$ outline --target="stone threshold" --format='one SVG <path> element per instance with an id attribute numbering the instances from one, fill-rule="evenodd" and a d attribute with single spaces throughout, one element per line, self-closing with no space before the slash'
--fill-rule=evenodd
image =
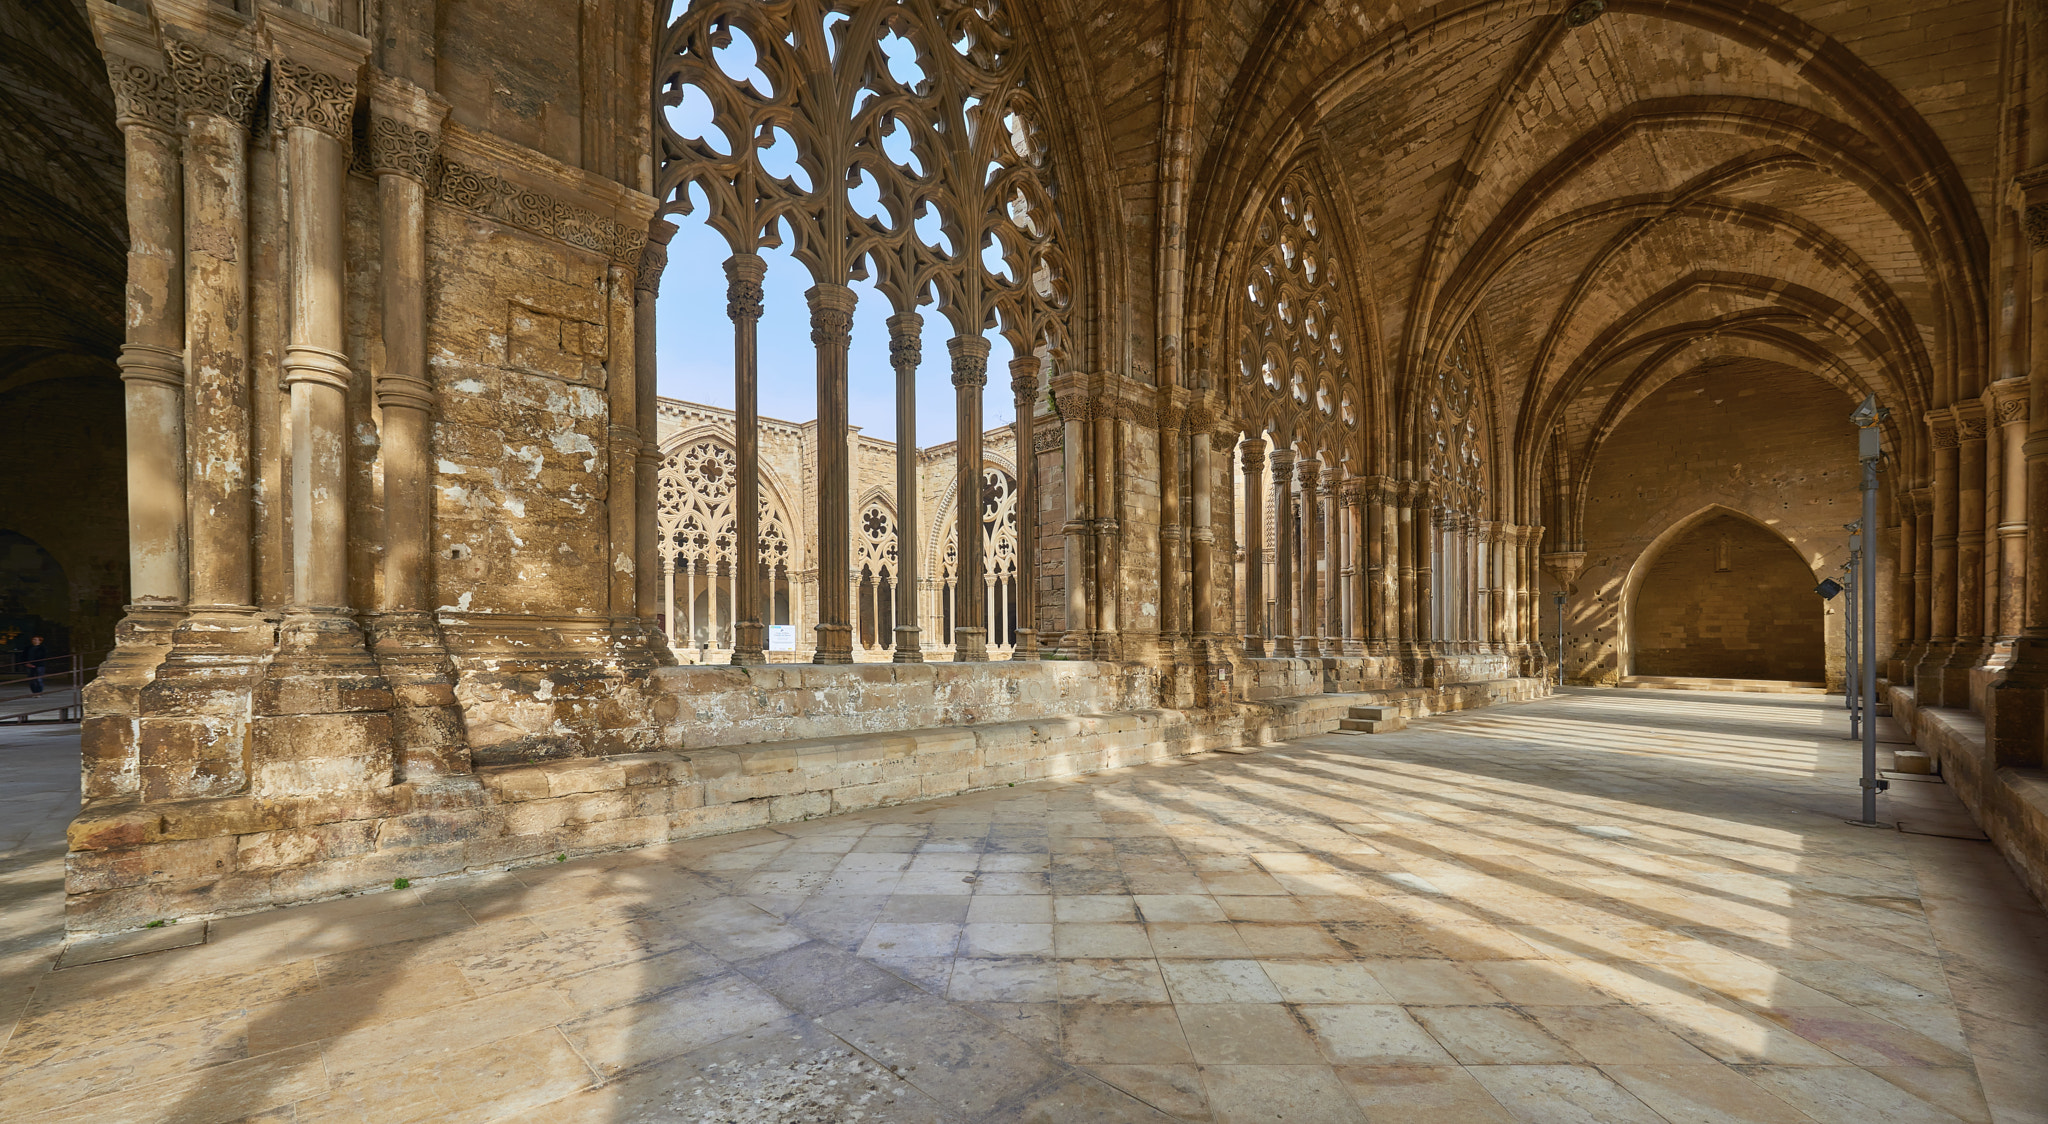
<path id="1" fill-rule="evenodd" d="M 1913 687 L 1889 687 L 1893 716 L 1910 732 L 1913 742 L 1940 762 L 1940 772 L 1978 824 L 2037 900 L 2048 904 L 2048 770 L 2033 768 L 1989 767 L 1986 723 L 1980 715 L 1969 710 L 1918 706 Z"/>
<path id="2" fill-rule="evenodd" d="M 1330 732 L 1353 705 L 1394 706 L 1413 716 L 1538 697 L 1549 689 L 1539 680 L 1517 679 L 1450 686 L 1311 695 L 1236 705 L 1224 713 L 1149 708 L 955 726 L 482 766 L 472 775 L 429 784 L 406 783 L 356 797 L 280 799 L 240 796 L 144 804 L 127 799 L 91 801 L 69 828 L 67 927 L 75 935 L 128 931 L 158 920 L 194 920 L 317 901 L 418 880 L 718 834 L 1052 778 L 1092 773 L 1208 751 L 1235 751 Z"/>

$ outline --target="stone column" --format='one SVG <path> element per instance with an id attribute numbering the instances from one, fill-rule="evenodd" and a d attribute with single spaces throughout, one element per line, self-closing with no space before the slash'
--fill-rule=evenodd
<path id="1" fill-rule="evenodd" d="M 134 793 L 137 785 L 135 723 L 140 691 L 166 653 L 186 600 L 186 533 L 183 319 L 183 222 L 178 111 L 163 55 L 147 19 L 112 4 L 93 4 L 89 13 L 106 61 L 125 150 L 125 196 L 129 235 L 126 288 L 126 337 L 119 360 L 125 403 L 131 597 L 116 633 L 116 647 L 85 690 L 82 792 L 88 798 Z"/>
<path id="2" fill-rule="evenodd" d="M 1213 414 L 1205 406 L 1191 416 L 1190 471 L 1192 517 L 1190 535 L 1191 571 L 1191 627 L 1196 643 L 1201 646 L 1203 667 L 1213 658 L 1214 621 L 1218 600 L 1213 570 L 1215 555 L 1214 498 L 1217 451 L 1227 453 L 1234 435 L 1218 430 Z"/>
<path id="3" fill-rule="evenodd" d="M 1312 455 L 1297 462 L 1297 476 L 1299 556 L 1297 566 L 1300 577 L 1297 593 L 1300 614 L 1296 654 L 1304 658 L 1321 655 L 1320 642 L 1319 598 L 1320 576 L 1318 569 L 1321 550 L 1321 524 L 1318 492 L 1322 465 Z"/>
<path id="4" fill-rule="evenodd" d="M 820 283 L 805 291 L 811 314 L 812 338 L 817 350 L 817 448 L 818 452 L 816 549 L 818 562 L 817 645 L 813 662 L 821 664 L 852 663 L 852 632 L 849 615 L 850 591 L 847 579 L 850 569 L 850 476 L 847 401 L 847 357 L 856 293 L 841 283 Z"/>
<path id="5" fill-rule="evenodd" d="M 1091 482 L 1094 489 L 1093 522 L 1096 549 L 1094 609 L 1095 648 L 1098 658 L 1119 658 L 1122 652 L 1118 613 L 1120 538 L 1119 499 L 1116 485 L 1119 460 L 1117 445 L 1120 404 L 1106 397 L 1097 401 L 1091 415 L 1094 425 L 1095 448 L 1091 463 L 1094 469 Z"/>
<path id="6" fill-rule="evenodd" d="M 470 762 L 453 669 L 429 596 L 431 518 L 433 502 L 431 428 L 436 395 L 429 379 L 426 328 L 426 184 L 447 106 L 431 94 L 403 80 L 383 78 L 373 83 L 365 158 L 377 178 L 380 233 L 380 299 L 384 356 L 372 386 L 379 409 L 384 514 L 381 600 L 368 625 L 373 652 L 393 694 L 393 726 L 401 779 L 415 781 L 470 772 Z M 652 332 L 652 294 L 646 296 L 646 331 Z"/>
<path id="7" fill-rule="evenodd" d="M 1295 453 L 1291 448 L 1281 446 L 1273 449 L 1269 456 L 1274 499 L 1274 575 L 1272 635 L 1272 650 L 1275 657 L 1299 655 L 1293 618 L 1298 578 L 1294 556 L 1297 522 L 1292 488 Z"/>
<path id="8" fill-rule="evenodd" d="M 1277 654 L 1277 648 L 1269 648 L 1264 585 L 1264 497 L 1266 489 L 1267 444 L 1257 436 L 1247 439 L 1239 448 L 1244 475 L 1243 534 L 1245 560 L 1245 628 L 1244 647 L 1247 658 L 1263 658 L 1271 651 Z"/>
<path id="9" fill-rule="evenodd" d="M 1930 601 L 1931 626 L 1930 643 L 1913 673 L 1919 706 L 1951 706 L 1945 692 L 1944 668 L 1955 647 L 1957 626 L 1959 444 L 1954 416 L 1945 408 L 1929 412 L 1924 418 L 1930 433 L 1933 466 L 1931 588 L 1924 596 Z"/>
<path id="10" fill-rule="evenodd" d="M 1932 621 L 1934 550 L 1934 509 L 1930 487 L 1922 487 L 1914 491 L 1915 530 L 1914 603 L 1914 631 L 1915 653 L 1908 666 L 1909 682 L 1917 675 L 1917 668 L 1932 643 Z"/>
<path id="11" fill-rule="evenodd" d="M 1345 654 L 1353 656 L 1364 656 L 1368 637 L 1369 593 L 1367 560 L 1369 552 L 1365 503 L 1365 479 L 1353 476 L 1342 480 L 1341 495 L 1346 516 L 1347 536 L 1343 557 L 1348 569 Z"/>
<path id="12" fill-rule="evenodd" d="M 989 343 L 983 336 L 957 336 L 948 341 L 956 403 L 956 528 L 959 571 L 955 606 L 955 662 L 987 662 L 987 604 L 983 539 L 981 531 L 984 481 L 982 393 L 986 383 Z"/>
<path id="13" fill-rule="evenodd" d="M 2028 420 L 2027 380 L 2023 377 L 2001 380 L 1992 384 L 1992 423 L 1999 426 L 2002 456 L 1999 464 L 1988 468 L 2001 476 L 2001 509 L 1996 529 L 1999 554 L 1999 579 L 1995 593 L 1998 610 L 1995 633 L 2002 643 L 2008 644 L 2020 634 L 2023 621 L 2026 581 L 2027 497 L 2027 466 L 2025 448 Z"/>
<path id="14" fill-rule="evenodd" d="M 1086 448 L 1091 401 L 1083 379 L 1071 375 L 1055 378 L 1055 398 L 1063 426 L 1062 479 L 1065 519 L 1062 530 L 1064 536 L 1065 632 L 1060 642 L 1061 653 L 1073 658 L 1089 658 L 1093 655 L 1088 633 L 1086 568 L 1090 527 L 1087 513 Z"/>
<path id="15" fill-rule="evenodd" d="M 753 253 L 734 253 L 725 264 L 728 286 L 727 314 L 734 326 L 735 424 L 736 479 L 733 485 L 735 529 L 733 593 L 734 601 L 734 639 L 731 662 L 735 667 L 766 664 L 762 607 L 759 519 L 759 496 L 758 324 L 763 312 L 764 259 Z M 836 348 L 838 360 L 836 394 L 843 428 L 845 393 L 845 337 L 833 346 L 819 339 L 820 450 L 843 444 L 826 438 L 844 430 L 825 428 L 826 350 Z M 847 518 L 843 504 L 823 503 L 820 508 L 836 508 L 842 521 Z M 840 493 L 821 487 L 821 497 L 836 497 Z M 818 301 L 813 297 L 814 340 Z M 846 312 L 850 319 L 852 302 L 848 299 Z"/>
<path id="16" fill-rule="evenodd" d="M 1916 646 L 1916 614 L 1918 581 L 1917 568 L 1917 508 L 1916 493 L 1907 489 L 1899 489 L 1894 492 L 1899 523 L 1895 567 L 1895 593 L 1896 615 L 1894 654 L 1888 662 L 1887 677 L 1890 682 L 1902 686 L 1910 685 L 1910 671 Z"/>
<path id="17" fill-rule="evenodd" d="M 1035 414 L 1038 402 L 1040 359 L 1036 354 L 1014 357 L 1009 365 L 1016 421 L 1018 487 L 1017 503 L 1018 551 L 1016 642 L 1011 657 L 1013 661 L 1030 661 L 1040 659 L 1036 615 L 1038 595 L 1037 555 L 1039 528 L 1039 488 Z"/>
<path id="18" fill-rule="evenodd" d="M 2038 768 L 2048 763 L 2048 752 L 2044 752 L 2044 727 L 2048 727 L 2048 159 L 2048 131 L 2036 125 L 2030 129 L 2029 170 L 2015 178 L 2024 198 L 2022 221 L 2029 251 L 2024 267 L 2026 278 L 2027 400 L 2014 421 L 2024 418 L 2025 441 L 2007 440 L 2008 449 L 2017 442 L 2024 456 L 2024 486 L 2016 487 L 2008 480 L 2008 489 L 2025 495 L 2022 520 L 2008 518 L 2001 528 L 2023 522 L 2025 574 L 2017 583 L 2021 625 L 2010 662 L 1995 686 L 1986 725 L 1990 767 Z M 2030 80 L 2030 118 L 2038 122 L 2044 96 Z M 2042 21 L 2035 19 L 2030 50 L 2042 40 Z M 2038 79 L 2042 66 L 2036 61 L 2033 77 Z M 2009 435 L 2023 431 L 2015 424 Z"/>
<path id="19" fill-rule="evenodd" d="M 921 361 L 922 316 L 914 311 L 895 313 L 886 320 L 890 335 L 890 361 L 895 374 L 896 416 L 896 494 L 898 536 L 893 663 L 923 663 L 920 639 L 920 517 L 919 512 L 916 373 Z"/>
<path id="20" fill-rule="evenodd" d="M 145 802 L 231 794 L 247 786 L 247 704 L 273 637 L 252 603 L 252 481 L 248 282 L 248 140 L 262 68 L 238 30 L 189 41 L 167 26 L 165 48 L 185 130 L 183 202 L 186 461 L 187 588 L 190 611 L 174 629 L 171 649 L 140 696 L 138 732 L 139 790 Z"/>
<path id="21" fill-rule="evenodd" d="M 1434 573 L 1440 561 L 1435 555 L 1438 537 L 1445 515 L 1426 486 L 1418 486 L 1413 503 L 1415 511 L 1415 555 L 1414 568 L 1415 628 L 1411 638 L 1427 648 L 1442 639 L 1439 624 Z"/>
<path id="22" fill-rule="evenodd" d="M 1171 661 L 1173 653 L 1186 645 L 1188 628 L 1182 616 L 1184 603 L 1182 549 L 1184 530 L 1181 524 L 1180 491 L 1182 423 L 1186 415 L 1185 405 L 1171 388 L 1160 395 L 1157 414 L 1157 436 L 1159 463 L 1158 557 L 1159 592 L 1159 639 L 1162 655 Z"/>
<path id="23" fill-rule="evenodd" d="M 1400 521 L 1397 482 L 1386 476 L 1367 478 L 1365 498 L 1368 521 L 1368 542 L 1369 597 L 1371 604 L 1370 648 L 1377 654 L 1389 654 L 1401 638 L 1400 583 Z"/>
<path id="24" fill-rule="evenodd" d="M 1417 578 L 1417 550 L 1424 533 L 1418 526 L 1423 520 L 1418 518 L 1416 507 L 1418 492 L 1411 481 L 1398 481 L 1390 493 L 1394 497 L 1396 526 L 1392 529 L 1396 547 L 1397 561 L 1394 592 L 1398 597 L 1398 641 L 1410 646 L 1422 638 L 1417 612 L 1418 604 L 1415 585 Z"/>
<path id="25" fill-rule="evenodd" d="M 265 31 L 271 42 L 271 109 L 283 133 L 282 169 L 286 190 L 288 318 L 281 373 L 290 410 L 290 596 L 279 627 L 278 646 L 253 705 L 250 789 L 260 797 L 372 790 L 393 784 L 397 773 L 389 685 L 371 660 L 348 602 L 347 476 L 352 368 L 345 351 L 346 216 L 343 196 L 358 72 L 369 51 L 368 41 L 283 8 L 265 8 Z"/>
<path id="26" fill-rule="evenodd" d="M 1981 401 L 1969 400 L 1956 403 L 1951 409 L 1956 436 L 1956 541 L 1953 581 L 1953 646 L 1943 665 L 1942 705 L 1963 708 L 1970 706 L 1970 672 L 1986 663 L 1988 652 L 1983 628 L 1985 487 L 1986 461 L 1986 415 Z"/>

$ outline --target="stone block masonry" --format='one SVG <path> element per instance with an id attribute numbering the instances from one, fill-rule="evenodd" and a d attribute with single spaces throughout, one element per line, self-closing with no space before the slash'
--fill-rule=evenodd
<path id="1" fill-rule="evenodd" d="M 1434 688 L 1404 688 L 1368 675 L 1365 660 L 1248 660 L 1238 674 L 1247 683 L 1289 684 L 1293 692 L 1203 711 L 1158 708 L 1152 679 L 1120 665 L 1078 661 L 970 665 L 787 665 L 744 668 L 670 668 L 616 682 L 609 713 L 640 716 L 607 753 L 569 756 L 534 732 L 564 718 L 543 700 L 489 702 L 470 727 L 518 733 L 479 743 L 479 768 L 471 775 L 392 785 L 356 796 L 283 800 L 244 795 L 142 804 L 126 797 L 91 800 L 69 830 L 67 922 L 75 932 L 117 932 L 160 919 L 234 914 L 372 889 L 391 883 L 733 831 L 1328 732 L 1352 705 L 1396 705 L 1415 715 L 1537 696 L 1548 689 L 1536 680 L 1512 679 Z M 1325 680 L 1380 688 L 1325 693 Z M 588 694 L 565 706 L 596 707 Z"/>

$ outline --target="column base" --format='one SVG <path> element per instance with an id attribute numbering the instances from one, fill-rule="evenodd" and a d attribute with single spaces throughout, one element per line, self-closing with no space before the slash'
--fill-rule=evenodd
<path id="1" fill-rule="evenodd" d="M 1011 657 L 1011 661 L 1035 661 L 1040 659 L 1036 629 L 1020 628 L 1016 630 L 1017 638 Z"/>
<path id="2" fill-rule="evenodd" d="M 153 679 L 158 667 L 170 651 L 175 629 L 186 614 L 182 605 L 130 604 L 116 630 L 116 646 L 83 689 L 81 732 L 82 763 L 81 792 L 86 799 L 136 793 L 138 773 L 136 727 L 141 692 Z"/>
<path id="3" fill-rule="evenodd" d="M 954 662 L 988 662 L 988 655 L 986 644 L 986 630 L 979 628 L 955 628 Z"/>
<path id="4" fill-rule="evenodd" d="M 1971 674 L 1984 667 L 1990 657 L 1991 646 L 1981 638 L 1958 639 L 1939 672 L 1942 682 L 1942 693 L 1946 705 L 1957 708 L 1972 707 Z"/>
<path id="5" fill-rule="evenodd" d="M 1949 697 L 1944 672 L 1956 648 L 1954 641 L 1937 641 L 1924 649 L 1920 659 L 1913 666 L 1911 673 L 1918 707 L 1959 708 L 1967 706 L 1967 683 L 1960 702 L 1954 701 Z"/>
<path id="6" fill-rule="evenodd" d="M 819 664 L 849 664 L 853 662 L 852 643 L 852 629 L 850 625 L 836 624 L 821 624 L 816 626 L 817 645 L 812 662 Z"/>
<path id="7" fill-rule="evenodd" d="M 925 662 L 921 647 L 920 635 L 921 629 L 915 626 L 896 626 L 895 631 L 895 645 L 892 661 L 896 663 L 920 663 Z"/>
<path id="8" fill-rule="evenodd" d="M 1248 635 L 1243 638 L 1242 649 L 1245 658 L 1267 658 L 1268 654 L 1267 638 Z"/>
<path id="9" fill-rule="evenodd" d="M 287 611 L 279 626 L 277 650 L 254 694 L 250 727 L 249 790 L 259 797 L 338 795 L 380 790 L 396 783 L 399 764 L 392 715 L 395 697 L 368 650 L 356 621 L 339 609 L 298 608 Z"/>
<path id="10" fill-rule="evenodd" d="M 428 782 L 472 773 L 465 722 L 455 691 L 456 675 L 436 618 L 426 612 L 393 612 L 372 616 L 366 631 L 371 653 L 390 687 L 393 699 L 392 716 L 394 742 L 399 759 L 398 779 L 403 782 Z"/>
<path id="11" fill-rule="evenodd" d="M 2013 641 L 2011 660 L 1989 687 L 1985 716 L 1987 760 L 1983 773 L 1988 778 L 2002 768 L 2039 768 L 2048 764 L 2048 638 L 2022 636 Z"/>
<path id="12" fill-rule="evenodd" d="M 137 793 L 143 802 L 232 795 L 246 791 L 249 783 L 247 764 L 251 701 L 276 638 L 276 624 L 248 605 L 213 605 L 195 608 L 173 629 L 171 647 L 138 697 L 136 727 Z"/>
<path id="13" fill-rule="evenodd" d="M 741 621 L 734 624 L 734 643 L 730 662 L 732 666 L 759 666 L 767 663 L 764 639 L 764 628 L 759 621 Z"/>

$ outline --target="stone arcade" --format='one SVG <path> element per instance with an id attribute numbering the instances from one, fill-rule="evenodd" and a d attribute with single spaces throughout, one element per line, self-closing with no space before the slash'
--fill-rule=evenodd
<path id="1" fill-rule="evenodd" d="M 1882 668 L 1897 706 L 2037 894 L 2048 891 L 2048 377 L 2048 74 L 2048 9 L 2014 1 L 1593 0 L 1093 7 L 1056 0 L 422 0 L 40 1 L 5 17 L 50 69 L 11 69 L 13 191 L 34 221 L 5 277 L 8 440 L 31 452 L 81 426 L 83 503 L 126 512 L 126 537 L 78 535 L 8 498 L 11 572 L 65 574 L 79 638 L 116 630 L 84 719 L 83 807 L 69 830 L 67 924 L 82 934 L 322 899 L 413 879 L 706 835 L 1332 730 L 1357 706 L 1410 717 L 1544 695 L 1554 674 L 1588 685 L 1652 675 L 1841 685 L 1842 618 L 1805 591 L 1841 566 L 1856 499 L 1852 405 L 1871 392 L 1888 408 L 1877 555 Z M 770 269 L 801 269 L 816 370 L 764 372 L 760 335 Z M 731 342 L 731 409 L 657 396 L 656 351 Z M 730 335 L 656 339 L 661 283 L 683 271 L 720 277 Z M 883 441 L 849 423 L 849 371 L 886 353 L 899 423 Z M 953 441 L 918 444 L 917 376 L 934 363 L 950 373 Z M 761 417 L 763 378 L 815 383 L 814 418 Z M 692 223 L 716 232 L 724 256 L 670 254 Z M 887 304 L 887 340 L 855 332 L 862 301 Z M 991 374 L 1016 411 L 1007 425 L 984 418 Z M 126 485 L 108 438 L 125 407 Z"/>

